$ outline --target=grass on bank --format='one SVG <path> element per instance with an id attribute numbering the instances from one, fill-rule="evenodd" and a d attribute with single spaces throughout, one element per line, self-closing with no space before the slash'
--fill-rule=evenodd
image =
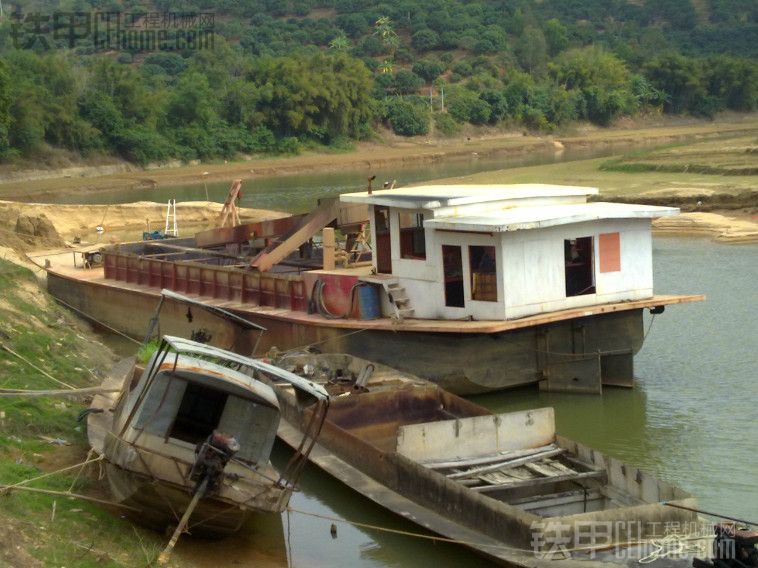
<path id="1" fill-rule="evenodd" d="M 491 171 L 437 181 L 436 183 L 456 184 L 461 183 L 487 184 L 546 183 L 596 187 L 600 189 L 601 195 L 612 197 L 631 197 L 644 194 L 674 196 L 724 194 L 736 195 L 745 192 L 754 192 L 758 186 L 758 154 L 745 151 L 745 140 L 756 140 L 752 138 L 737 138 L 685 143 L 649 151 L 644 150 L 609 159 L 601 158 Z M 728 167 L 733 168 L 729 175 L 715 175 Z M 696 159 L 700 167 L 686 167 Z"/>
<path id="2" fill-rule="evenodd" d="M 0 543 L 0 565 L 5 560 L 12 566 L 121 567 L 148 566 L 153 563 L 163 543 L 158 534 L 135 527 L 121 516 L 119 511 L 85 501 L 28 492 L 16 491 L 0 495 L 0 524 L 5 532 Z M 34 275 L 29 270 L 0 259 L 0 344 L 10 349 L 59 380 L 77 387 L 99 384 L 98 371 L 111 361 L 106 349 L 94 341 L 38 288 Z M 86 405 L 80 398 L 0 398 L 0 485 L 12 484 L 83 461 L 88 451 L 84 424 L 77 423 L 76 416 Z M 53 389 L 61 387 L 0 346 L 0 388 L 27 389 Z M 29 486 L 66 492 L 74 483 L 77 470 L 35 481 Z M 108 499 L 103 482 L 97 480 L 96 470 L 81 477 L 74 484 L 74 491 Z M 71 445 L 60 446 L 51 444 L 50 439 L 63 439 Z"/>

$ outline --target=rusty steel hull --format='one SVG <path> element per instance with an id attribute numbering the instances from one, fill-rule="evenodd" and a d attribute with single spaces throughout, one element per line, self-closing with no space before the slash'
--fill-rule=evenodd
<path id="1" fill-rule="evenodd" d="M 641 348 L 643 340 L 642 309 L 631 309 L 493 333 L 450 333 L 394 329 L 346 329 L 333 326 L 328 319 L 305 322 L 283 316 L 284 310 L 261 311 L 225 308 L 268 329 L 261 338 L 257 333 L 237 330 L 234 325 L 204 313 L 192 313 L 186 306 L 166 300 L 161 313 L 160 332 L 185 337 L 200 332 L 209 336 L 212 345 L 249 355 L 257 344 L 256 355 L 262 355 L 272 348 L 288 350 L 312 346 L 323 352 L 346 353 L 385 364 L 432 381 L 457 394 L 476 394 L 536 383 L 548 390 L 567 390 L 575 392 L 600 392 L 604 384 L 631 386 L 633 379 L 633 356 Z M 120 286 L 117 281 L 105 286 L 102 280 L 88 280 L 49 270 L 48 289 L 51 294 L 83 315 L 131 336 L 142 338 L 158 303 L 160 290 L 148 287 Z"/>
<path id="2" fill-rule="evenodd" d="M 472 490 L 396 451 L 400 426 L 471 417 L 492 416 L 487 409 L 428 384 L 424 385 L 416 381 L 415 385 L 372 391 L 369 383 L 369 392 L 334 398 L 316 445 L 308 459 L 350 488 L 387 509 L 424 528 L 469 548 L 489 559 L 503 565 L 524 568 L 548 568 L 556 565 L 554 559 L 534 553 L 534 524 L 540 517 Z M 650 477 L 637 469 L 580 444 L 558 436 L 555 442 L 572 456 L 597 466 L 623 472 L 624 482 L 658 485 L 659 499 L 626 507 L 612 508 L 577 515 L 541 517 L 549 521 L 572 523 L 589 521 L 623 523 L 694 522 L 697 518 L 694 513 L 662 506 L 661 499 L 695 507 L 695 500 L 686 492 Z M 283 441 L 294 448 L 310 415 L 290 393 L 281 393 L 280 400 L 283 417 L 278 434 Z M 633 554 L 626 560 L 607 561 L 581 554 L 558 563 L 564 568 L 632 567 L 637 565 Z M 685 559 L 675 563 L 653 565 L 685 568 L 691 562 Z M 455 439 L 450 439 L 451 448 L 456 444 Z M 614 474 L 609 472 L 608 486 Z"/>
<path id="3" fill-rule="evenodd" d="M 125 470 L 107 461 L 106 472 L 111 492 L 119 502 L 130 507 L 125 514 L 134 521 L 158 531 L 165 531 L 178 523 L 178 518 L 186 509 L 192 499 L 193 495 L 189 487 L 180 487 L 154 480 L 149 477 Z M 251 516 L 251 510 L 240 508 L 237 504 L 209 497 L 200 500 L 193 513 L 190 528 L 193 536 L 205 538 L 222 538 L 238 531 L 242 525 Z"/>

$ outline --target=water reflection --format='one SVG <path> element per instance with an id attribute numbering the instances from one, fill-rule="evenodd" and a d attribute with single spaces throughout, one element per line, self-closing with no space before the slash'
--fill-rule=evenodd
<path id="1" fill-rule="evenodd" d="M 499 169 L 610 156 L 640 146 L 620 145 L 611 145 L 600 148 L 567 150 L 560 153 L 552 151 L 536 151 L 521 155 L 497 155 L 479 158 L 472 157 L 409 165 L 397 164 L 348 169 L 337 171 L 279 175 L 265 177 L 252 175 L 244 182 L 241 203 L 243 207 L 281 210 L 296 213 L 312 210 L 317 198 L 332 196 L 347 192 L 364 190 L 368 175 L 377 175 L 375 187 L 381 187 L 382 182 L 396 180 L 398 186 L 429 180 L 466 175 Z M 163 202 L 172 197 L 179 201 L 206 201 L 206 186 L 210 200 L 220 202 L 225 200 L 229 187 L 229 182 L 201 183 L 196 184 L 161 187 L 154 189 L 141 189 L 119 190 L 53 195 L 45 196 L 48 202 L 100 204 L 133 202 L 142 200 Z"/>

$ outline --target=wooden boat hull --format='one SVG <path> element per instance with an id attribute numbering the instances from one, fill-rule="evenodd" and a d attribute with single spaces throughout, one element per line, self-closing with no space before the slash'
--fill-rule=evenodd
<path id="1" fill-rule="evenodd" d="M 161 314 L 160 331 L 188 338 L 199 331 L 209 335 L 211 344 L 247 355 L 256 346 L 258 356 L 273 347 L 286 350 L 313 345 L 323 352 L 346 353 L 392 366 L 434 382 L 456 394 L 476 394 L 538 383 L 544 390 L 601 393 L 604 385 L 633 386 L 633 357 L 641 348 L 644 338 L 642 308 L 619 307 L 596 313 L 585 311 L 586 316 L 518 327 L 504 331 L 462 332 L 454 331 L 473 322 L 451 322 L 439 331 L 421 331 L 429 325 L 419 319 L 384 329 L 371 322 L 336 322 L 311 316 L 292 317 L 291 311 L 279 309 L 244 309 L 240 304 L 209 300 L 210 304 L 217 305 L 267 328 L 268 332 L 259 338 L 257 333 L 239 331 L 231 324 L 207 314 L 192 313 L 184 306 L 166 300 Z M 80 272 L 49 270 L 48 289 L 52 295 L 86 316 L 129 335 L 143 337 L 146 323 L 154 312 L 159 294 L 158 289 L 106 280 L 94 272 L 88 277 Z"/>

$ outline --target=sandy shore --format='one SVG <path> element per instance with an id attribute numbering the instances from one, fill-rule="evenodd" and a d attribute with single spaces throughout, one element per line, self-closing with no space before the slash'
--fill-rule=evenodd
<path id="1" fill-rule="evenodd" d="M 151 230 L 163 229 L 165 223 L 166 205 L 152 202 L 140 202 L 111 205 L 66 205 L 35 203 L 25 204 L 8 201 L 0 201 L 0 243 L 16 247 L 19 243 L 19 235 L 15 233 L 16 221 L 20 215 L 31 217 L 43 216 L 49 220 L 63 239 L 68 241 L 77 236 L 87 241 L 97 240 L 107 242 L 139 239 L 149 220 Z M 203 228 L 216 226 L 222 204 L 211 202 L 182 202 L 177 205 L 177 218 L 181 234 L 190 235 Z M 286 216 L 286 213 L 271 210 L 239 208 L 240 215 L 242 222 L 253 222 Z M 106 230 L 102 237 L 98 237 L 96 229 L 99 224 Z"/>
<path id="2" fill-rule="evenodd" d="M 683 213 L 677 216 L 660 218 L 653 222 L 654 234 L 697 235 L 710 237 L 719 242 L 736 244 L 758 242 L 758 216 L 754 215 L 736 216 L 725 214 L 708 212 L 700 213 Z"/>
<path id="3" fill-rule="evenodd" d="M 691 137 L 703 138 L 731 133 L 754 132 L 758 129 L 758 114 L 732 116 L 720 122 L 689 121 L 686 125 L 672 119 L 656 118 L 655 125 L 637 126 L 632 124 L 603 129 L 586 126 L 564 135 L 538 136 L 492 129 L 479 129 L 461 137 L 453 138 L 434 138 L 426 137 L 404 138 L 384 133 L 382 142 L 359 143 L 354 151 L 342 153 L 309 153 L 287 157 L 257 157 L 229 163 L 212 163 L 144 169 L 122 162 L 105 166 L 78 167 L 59 170 L 18 170 L 8 165 L 0 167 L 0 198 L 27 201 L 31 198 L 42 200 L 42 196 L 64 191 L 82 194 L 100 190 L 153 188 L 161 186 L 182 185 L 229 181 L 236 178 L 248 179 L 257 176 L 270 176 L 317 171 L 334 171 L 400 164 L 420 163 L 478 156 L 508 155 L 621 145 L 664 143 Z"/>

